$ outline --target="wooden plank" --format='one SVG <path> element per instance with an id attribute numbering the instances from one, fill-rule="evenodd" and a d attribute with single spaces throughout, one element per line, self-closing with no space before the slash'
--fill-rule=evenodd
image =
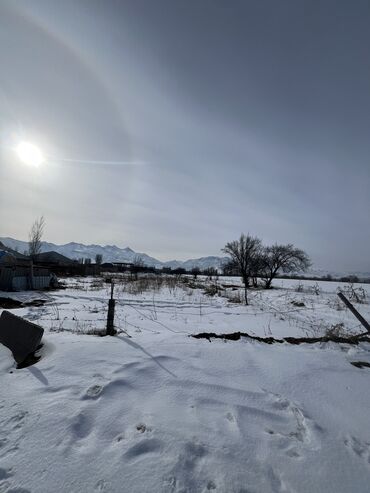
<path id="1" fill-rule="evenodd" d="M 0 343 L 6 346 L 12 351 L 15 361 L 20 364 L 31 354 L 35 352 L 41 341 L 44 332 L 43 328 L 35 324 L 4 310 L 1 315 L 0 320 Z"/>

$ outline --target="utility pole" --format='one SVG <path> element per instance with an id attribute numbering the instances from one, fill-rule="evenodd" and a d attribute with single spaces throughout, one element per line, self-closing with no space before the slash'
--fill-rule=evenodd
<path id="1" fill-rule="evenodd" d="M 112 278 L 111 283 L 111 296 L 108 303 L 107 327 L 106 334 L 107 335 L 113 336 L 116 334 L 116 330 L 114 328 L 114 319 L 115 303 L 115 299 L 113 298 L 114 290 L 114 281 Z"/>

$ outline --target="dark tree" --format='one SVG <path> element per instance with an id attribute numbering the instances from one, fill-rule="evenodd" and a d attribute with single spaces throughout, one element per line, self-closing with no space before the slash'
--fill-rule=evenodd
<path id="1" fill-rule="evenodd" d="M 97 265 L 101 265 L 102 264 L 103 256 L 102 254 L 96 254 L 95 258 L 95 262 Z"/>
<path id="2" fill-rule="evenodd" d="M 209 267 L 203 270 L 203 274 L 207 276 L 210 279 L 212 279 L 213 276 L 216 277 L 218 276 L 218 272 L 216 268 L 212 267 Z"/>
<path id="3" fill-rule="evenodd" d="M 32 257 L 40 253 L 42 244 L 42 237 L 45 225 L 45 220 L 42 215 L 39 219 L 35 220 L 29 232 L 29 255 Z"/>
<path id="4" fill-rule="evenodd" d="M 201 272 L 199 267 L 193 267 L 191 270 L 192 276 L 193 274 L 194 279 L 197 279 L 197 276 L 200 275 L 200 271 Z"/>
<path id="5" fill-rule="evenodd" d="M 258 277 L 261 277 L 261 275 L 265 266 L 265 248 L 262 247 L 252 260 L 251 264 L 250 275 L 252 282 L 253 287 L 258 287 Z"/>
<path id="6" fill-rule="evenodd" d="M 239 239 L 226 244 L 222 251 L 230 256 L 232 261 L 237 267 L 243 282 L 244 286 L 245 303 L 248 305 L 248 293 L 249 282 L 252 275 L 254 265 L 256 258 L 260 256 L 262 249 L 262 244 L 260 238 L 242 234 Z"/>
<path id="7" fill-rule="evenodd" d="M 179 277 L 180 277 L 185 274 L 187 273 L 185 272 L 187 272 L 185 268 L 179 267 L 177 268 L 172 270 L 172 273 Z"/>
<path id="8" fill-rule="evenodd" d="M 239 276 L 240 274 L 240 272 L 238 266 L 233 260 L 230 260 L 224 264 L 222 270 L 224 276 Z"/>
<path id="9" fill-rule="evenodd" d="M 285 273 L 294 272 L 304 272 L 311 264 L 310 260 L 307 254 L 302 250 L 294 247 L 292 244 L 282 245 L 275 244 L 264 249 L 264 266 L 261 272 L 261 276 L 264 281 L 266 289 L 270 288 L 272 281 L 280 271 Z"/>
<path id="10" fill-rule="evenodd" d="M 143 260 L 139 255 L 135 256 L 133 263 L 130 267 L 130 272 L 134 279 L 138 279 L 138 274 L 139 272 L 143 272 L 145 269 L 145 265 Z"/>

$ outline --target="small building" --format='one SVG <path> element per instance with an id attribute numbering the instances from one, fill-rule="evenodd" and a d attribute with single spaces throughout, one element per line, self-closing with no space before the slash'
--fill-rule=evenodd
<path id="1" fill-rule="evenodd" d="M 49 251 L 47 252 L 43 252 L 33 256 L 35 266 L 45 267 L 55 274 L 62 276 L 74 276 L 78 275 L 85 276 L 89 276 L 100 275 L 101 271 L 101 267 L 100 264 L 95 264 L 91 263 L 91 259 L 85 259 L 85 263 L 81 263 L 76 260 L 71 259 L 55 251 Z"/>
<path id="2" fill-rule="evenodd" d="M 57 266 L 55 267 L 61 266 L 65 266 L 72 265 L 76 264 L 76 262 L 65 256 L 57 252 L 53 251 L 47 251 L 49 252 L 44 252 L 37 254 L 33 256 L 34 263 L 38 265 Z"/>
<path id="3" fill-rule="evenodd" d="M 32 264 L 33 262 L 30 257 L 21 254 L 7 247 L 0 243 L 0 290 L 11 291 L 20 291 L 32 289 L 43 289 L 49 287 L 52 278 L 49 269 Z"/>
<path id="4" fill-rule="evenodd" d="M 133 263 L 125 262 L 106 262 L 102 264 L 101 265 L 101 270 L 104 272 L 108 272 L 112 273 L 123 272 L 130 270 L 133 266 L 134 265 Z"/>

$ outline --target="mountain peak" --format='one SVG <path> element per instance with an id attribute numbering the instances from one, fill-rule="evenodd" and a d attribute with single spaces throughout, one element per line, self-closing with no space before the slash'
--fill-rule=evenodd
<path id="1" fill-rule="evenodd" d="M 129 253 L 134 253 L 136 252 L 129 247 L 125 247 L 124 249 L 123 247 L 123 251 L 125 251 Z"/>
<path id="2" fill-rule="evenodd" d="M 218 257 L 212 256 L 182 261 L 172 260 L 174 261 L 163 262 L 144 253 L 135 252 L 131 247 L 120 248 L 115 245 L 108 245 L 104 246 L 92 244 L 88 245 L 81 243 L 71 242 L 61 245 L 50 243 L 43 241 L 41 248 L 41 252 L 54 251 L 71 259 L 89 258 L 94 261 L 97 254 L 103 255 L 103 262 L 134 262 L 137 257 L 141 258 L 146 266 L 160 268 L 164 266 L 174 268 L 182 267 L 190 271 L 193 267 L 198 267 L 201 269 L 213 268 L 220 269 L 225 262 L 226 257 Z M 0 239 L 6 246 L 20 252 L 28 251 L 28 242 L 6 237 Z"/>

